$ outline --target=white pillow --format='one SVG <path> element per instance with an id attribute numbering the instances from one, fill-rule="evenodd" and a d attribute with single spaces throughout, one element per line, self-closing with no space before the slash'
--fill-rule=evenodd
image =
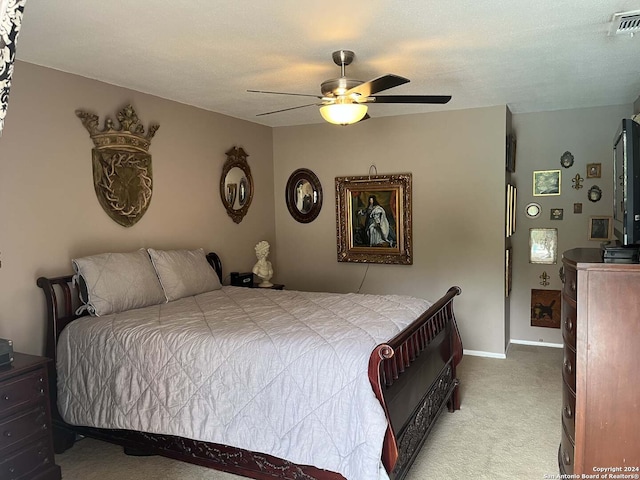
<path id="1" fill-rule="evenodd" d="M 125 253 L 107 253 L 75 259 L 72 262 L 80 290 L 80 297 L 91 315 L 99 316 L 166 302 L 165 296 L 148 254 L 143 248 L 135 252 Z"/>
<path id="2" fill-rule="evenodd" d="M 220 289 L 221 285 L 218 277 L 215 271 L 208 263 L 203 249 L 191 250 L 181 250 L 165 251 L 150 249 L 148 251 L 167 299 L 169 301 L 210 291 Z"/>

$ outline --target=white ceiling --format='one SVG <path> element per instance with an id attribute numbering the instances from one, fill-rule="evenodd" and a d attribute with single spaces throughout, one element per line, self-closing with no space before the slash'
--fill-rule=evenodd
<path id="1" fill-rule="evenodd" d="M 252 89 L 320 95 L 320 82 L 340 76 L 340 69 L 332 62 L 331 53 L 339 49 L 353 50 L 357 55 L 346 76 L 364 81 L 389 72 L 409 78 L 412 82 L 387 91 L 383 94 L 451 94 L 453 98 L 446 106 L 396 105 L 371 105 L 368 112 L 373 117 L 507 104 L 514 113 L 633 103 L 640 93 L 640 35 L 608 36 L 613 13 L 640 9 L 640 0 L 349 0 L 335 3 L 305 0 L 134 0 L 28 0 L 17 46 L 17 59 L 99 80 L 269 126 L 297 125 L 323 122 L 315 106 L 259 117 L 255 114 L 312 103 L 312 98 L 246 93 Z"/>

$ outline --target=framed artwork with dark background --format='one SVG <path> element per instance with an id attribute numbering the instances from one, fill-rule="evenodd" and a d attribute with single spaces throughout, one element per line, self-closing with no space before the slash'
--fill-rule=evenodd
<path id="1" fill-rule="evenodd" d="M 560 328 L 561 324 L 561 290 L 553 290 L 531 289 L 531 326 L 554 328 Z"/>

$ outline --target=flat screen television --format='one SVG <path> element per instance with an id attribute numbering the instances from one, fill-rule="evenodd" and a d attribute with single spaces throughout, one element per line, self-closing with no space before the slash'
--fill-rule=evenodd
<path id="1" fill-rule="evenodd" d="M 623 119 L 614 139 L 613 152 L 613 199 L 614 203 L 613 216 L 614 235 L 618 246 L 625 247 L 640 247 L 640 125 L 631 119 Z"/>

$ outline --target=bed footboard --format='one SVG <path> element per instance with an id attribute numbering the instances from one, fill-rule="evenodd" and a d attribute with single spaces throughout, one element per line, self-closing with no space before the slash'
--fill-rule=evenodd
<path id="1" fill-rule="evenodd" d="M 453 299 L 462 292 L 459 287 L 451 287 L 444 296 L 414 322 L 390 341 L 377 346 L 369 360 L 369 376 L 374 392 L 382 405 L 388 420 L 388 425 L 383 448 L 383 463 L 392 480 L 400 480 L 404 477 L 440 414 L 446 405 L 451 412 L 460 408 L 456 367 L 462 359 L 462 344 L 453 309 Z"/>

